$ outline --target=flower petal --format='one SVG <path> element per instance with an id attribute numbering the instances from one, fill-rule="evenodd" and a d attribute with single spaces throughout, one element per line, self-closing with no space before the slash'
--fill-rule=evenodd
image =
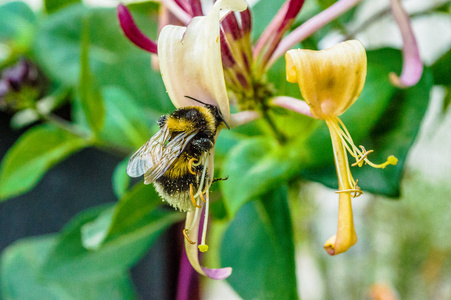
<path id="1" fill-rule="evenodd" d="M 157 44 L 141 32 L 135 23 L 131 14 L 126 6 L 120 3 L 117 7 L 117 13 L 121 28 L 128 39 L 136 45 L 142 49 L 155 54 L 157 53 Z"/>
<path id="2" fill-rule="evenodd" d="M 403 88 L 409 87 L 415 85 L 421 78 L 423 70 L 423 66 L 419 52 L 418 46 L 415 37 L 411 24 L 409 16 L 403 8 L 401 2 L 398 0 L 391 0 L 391 10 L 401 32 L 403 43 L 403 59 L 404 59 L 402 72 L 400 78 L 394 73 L 390 73 L 390 80 L 395 86 Z"/>
<path id="3" fill-rule="evenodd" d="M 216 269 L 211 269 L 200 266 L 199 258 L 198 243 L 192 244 L 185 238 L 185 248 L 188 259 L 195 270 L 200 274 L 208 277 L 212 279 L 221 280 L 227 278 L 232 272 L 232 268 L 229 267 Z M 196 216 L 196 211 L 194 210 L 187 213 L 187 216 L 185 224 L 185 228 L 190 228 L 189 236 L 192 241 L 199 241 L 199 233 L 201 229 L 199 225 L 203 223 L 203 217 Z M 211 179 L 213 175 L 214 165 L 214 151 L 211 151 L 209 158 L 210 160 L 208 164 L 209 166 L 208 171 Z M 202 209 L 198 213 L 203 213 Z"/>
<path id="4" fill-rule="evenodd" d="M 365 50 L 362 44 L 356 40 L 351 40 L 339 44 L 329 49 L 319 51 L 305 50 L 301 49 L 291 50 L 286 53 L 286 63 L 287 80 L 290 82 L 298 83 L 303 97 L 311 109 L 313 116 L 321 119 L 342 114 L 350 106 L 354 103 L 362 91 L 366 76 L 367 68 L 367 62 Z"/>
<path id="5" fill-rule="evenodd" d="M 246 6 L 245 0 L 219 0 L 205 17 L 194 17 L 188 27 L 172 26 L 168 25 L 162 29 L 158 41 L 158 48 L 161 73 L 168 93 L 171 100 L 176 107 L 180 107 L 198 104 L 184 96 L 190 96 L 206 103 L 218 106 L 226 122 L 230 120 L 230 111 L 221 59 L 221 47 L 219 35 L 220 9 L 244 10 Z"/>

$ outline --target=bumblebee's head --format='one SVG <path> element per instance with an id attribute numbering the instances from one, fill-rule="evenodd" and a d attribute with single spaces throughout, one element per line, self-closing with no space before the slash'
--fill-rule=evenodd
<path id="1" fill-rule="evenodd" d="M 227 123 L 224 119 L 221 112 L 218 107 L 210 104 L 205 103 L 199 100 L 189 96 L 185 96 L 185 97 L 202 104 L 210 110 L 215 118 L 216 122 L 216 127 L 217 127 L 222 123 L 224 123 L 228 129 L 230 129 L 229 125 Z"/>

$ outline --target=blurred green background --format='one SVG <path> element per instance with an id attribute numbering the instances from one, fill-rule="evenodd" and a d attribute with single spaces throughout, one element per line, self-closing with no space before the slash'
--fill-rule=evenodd
<path id="1" fill-rule="evenodd" d="M 368 77 L 361 97 L 342 117 L 356 142 L 375 150 L 373 161 L 383 161 L 390 153 L 399 157 L 399 165 L 382 170 L 358 169 L 352 172 L 366 194 L 353 200 L 358 243 L 347 252 L 330 258 L 322 248 L 323 242 L 336 231 L 337 200 L 333 188 L 337 186 L 329 135 L 324 123 L 277 108 L 268 112 L 288 140 L 287 144 L 279 145 L 262 119 L 221 134 L 216 146 L 216 173 L 229 179 L 214 189 L 211 216 L 210 249 L 204 260 L 207 266 L 233 266 L 233 275 L 224 282 L 195 278 L 191 285 L 190 299 L 438 299 L 451 299 L 451 293 L 451 125 L 451 22 L 450 1 L 402 1 L 410 15 L 425 69 L 420 83 L 405 90 L 390 85 L 389 72 L 400 73 L 402 65 L 402 40 L 389 9 L 389 1 L 366 1 L 317 32 L 299 46 L 313 49 L 326 48 L 350 36 L 361 40 L 368 51 Z M 166 93 L 159 72 L 152 68 L 150 55 L 136 47 L 124 37 L 118 24 L 115 8 L 117 1 L 38 0 L 34 1 L 0 1 L 0 68 L 3 74 L 0 89 L 0 151 L 2 159 L 0 170 L 0 294 L 3 299 L 175 299 L 176 295 L 184 215 L 165 206 L 151 186 L 144 186 L 140 180 L 130 180 L 125 171 L 128 157 L 156 132 L 158 118 L 174 109 Z M 129 1 L 128 6 L 140 28 L 150 37 L 157 38 L 159 2 Z M 265 75 L 275 94 L 300 98 L 299 88 L 285 81 L 284 60 L 280 59 Z M 252 6 L 254 40 L 259 36 L 284 1 L 259 1 Z M 298 26 L 336 1 L 307 0 L 293 27 Z"/>

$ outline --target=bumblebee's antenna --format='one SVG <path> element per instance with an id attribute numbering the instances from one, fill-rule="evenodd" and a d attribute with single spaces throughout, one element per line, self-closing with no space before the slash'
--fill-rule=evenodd
<path id="1" fill-rule="evenodd" d="M 185 97 L 197 102 L 202 104 L 206 106 L 209 105 L 201 101 L 190 96 L 186 96 L 185 94 Z"/>
<path id="2" fill-rule="evenodd" d="M 190 96 L 186 96 L 185 94 L 185 97 L 192 100 L 202 104 L 208 107 L 209 106 L 211 105 L 209 104 L 207 104 L 201 101 Z M 229 130 L 230 129 L 229 125 L 227 123 L 224 119 L 222 115 L 218 109 L 219 115 L 222 121 L 226 126 Z"/>

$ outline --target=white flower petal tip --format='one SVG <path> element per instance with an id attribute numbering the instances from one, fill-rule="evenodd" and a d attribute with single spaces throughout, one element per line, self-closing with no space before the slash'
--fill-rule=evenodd
<path id="1" fill-rule="evenodd" d="M 230 128 L 234 128 L 251 122 L 255 120 L 260 118 L 261 116 L 258 112 L 254 111 L 243 111 L 231 115 L 230 121 L 229 124 Z"/>
<path id="2" fill-rule="evenodd" d="M 218 280 L 222 280 L 228 278 L 232 273 L 232 269 L 231 267 L 216 269 L 210 269 L 202 267 L 202 269 L 206 276 L 212 279 Z"/>
<path id="3" fill-rule="evenodd" d="M 217 1 L 216 3 L 220 2 L 219 3 L 221 9 L 228 9 L 228 10 L 240 12 L 245 10 L 247 8 L 247 4 L 246 1 L 242 0 L 223 0 L 221 1 Z"/>
<path id="4" fill-rule="evenodd" d="M 297 113 L 305 115 L 310 117 L 315 118 L 311 112 L 310 107 L 305 101 L 299 100 L 295 98 L 284 96 L 279 96 L 281 97 L 276 97 L 270 100 L 270 105 L 285 108 L 289 110 L 291 110 Z"/>
<path id="5" fill-rule="evenodd" d="M 176 107 L 181 107 L 199 104 L 185 97 L 190 96 L 208 104 L 218 106 L 226 122 L 230 122 L 230 108 L 225 83 L 221 57 L 220 33 L 219 26 L 221 9 L 244 10 L 246 6 L 246 2 L 242 0 L 218 0 L 206 16 L 193 18 L 188 27 L 174 26 L 168 25 L 163 28 L 158 39 L 158 45 L 160 68 L 164 83 L 171 100 Z"/>

